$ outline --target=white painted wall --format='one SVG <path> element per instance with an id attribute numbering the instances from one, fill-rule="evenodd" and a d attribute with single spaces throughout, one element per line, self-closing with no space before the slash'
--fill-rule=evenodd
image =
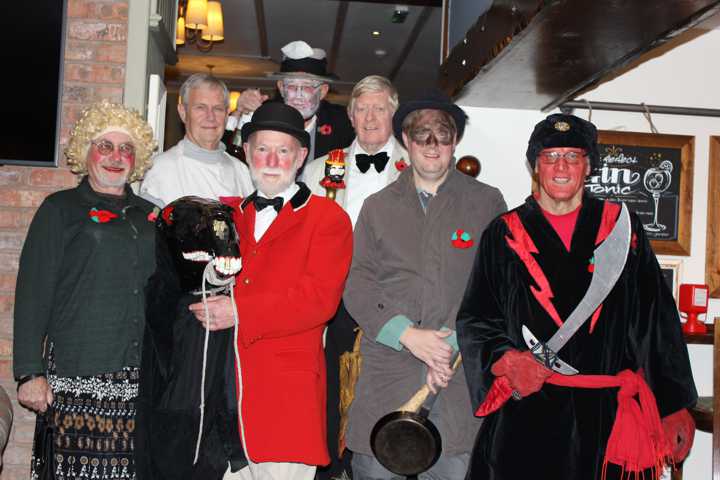
<path id="1" fill-rule="evenodd" d="M 720 30 L 712 30 L 699 36 L 688 34 L 682 37 L 688 41 L 581 96 L 591 101 L 639 103 L 720 109 Z M 477 106 L 463 106 L 471 119 L 464 138 L 457 149 L 456 156 L 471 154 L 479 158 L 483 166 L 479 180 L 500 187 L 510 208 L 519 205 L 530 192 L 530 175 L 525 158 L 527 141 L 535 124 L 547 115 L 537 111 L 481 108 Z M 682 283 L 704 283 L 707 210 L 709 135 L 720 135 L 720 118 L 659 115 L 652 115 L 653 121 L 660 133 L 687 135 L 695 136 L 695 145 L 691 255 L 687 257 L 660 257 L 682 260 Z M 684 477 L 690 479 L 711 479 L 711 435 L 697 431 L 694 447 L 685 464 Z M 642 114 L 593 110 L 592 119 L 599 129 L 650 132 L 649 126 Z M 712 395 L 712 350 L 710 346 L 689 345 L 694 376 L 700 395 Z M 720 316 L 720 298 L 710 301 L 709 319 Z M 587 110 L 577 110 L 576 115 L 587 118 Z"/>

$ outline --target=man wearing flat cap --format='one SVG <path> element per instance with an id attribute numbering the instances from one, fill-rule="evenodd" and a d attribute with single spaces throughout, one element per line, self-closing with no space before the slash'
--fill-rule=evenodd
<path id="1" fill-rule="evenodd" d="M 537 191 L 524 204 L 494 220 L 484 233 L 457 319 L 458 335 L 475 414 L 486 417 L 476 440 L 468 478 L 581 480 L 635 478 L 659 479 L 664 465 L 684 460 L 692 444 L 695 426 L 687 410 L 697 397 L 676 307 L 638 217 L 615 203 L 594 199 L 584 194 L 584 180 L 598 160 L 597 131 L 593 124 L 572 115 L 554 114 L 537 124 L 530 138 L 526 156 L 537 182 Z M 573 324 L 578 317 L 581 322 L 574 333 L 559 329 Z M 604 291 L 595 298 L 593 285 L 607 284 Z M 535 347 L 536 357 L 526 346 L 531 334 Z M 612 250 L 608 255 L 600 253 L 606 241 Z M 586 313 L 570 315 L 585 305 Z M 555 344 L 557 332 L 564 340 Z"/>
<path id="2" fill-rule="evenodd" d="M 325 51 L 318 48 L 313 48 L 304 41 L 294 41 L 281 48 L 282 56 L 280 71 L 270 76 L 277 79 L 277 89 L 283 101 L 300 112 L 304 120 L 304 128 L 309 134 L 310 142 L 308 146 L 308 161 L 326 155 L 330 150 L 347 147 L 353 141 L 354 133 L 344 107 L 333 104 L 325 100 L 332 82 L 337 80 L 336 76 L 327 72 L 327 63 Z M 256 89 L 248 89 L 241 93 L 237 103 L 237 108 L 230 117 L 226 126 L 227 131 L 242 127 L 252 113 L 269 98 Z"/>
<path id="3" fill-rule="evenodd" d="M 449 363 L 456 349 L 455 320 L 479 238 L 488 223 L 507 208 L 499 190 L 458 172 L 453 165 L 453 152 L 464 131 L 466 114 L 441 92 L 431 92 L 420 99 L 401 104 L 393 117 L 393 129 L 396 139 L 408 150 L 409 164 L 396 181 L 365 200 L 355 227 L 353 261 L 343 297 L 345 306 L 364 332 L 361 343 L 362 367 L 349 414 L 347 445 L 354 453 L 352 464 L 354 480 L 393 479 L 400 478 L 388 470 L 374 457 L 370 442 L 371 430 L 380 418 L 397 409 L 426 383 L 434 390 L 443 389 L 429 416 L 441 435 L 443 452 L 436 464 L 418 478 L 457 480 L 465 478 L 472 442 L 481 421 L 471 417 L 469 396 L 462 371 L 453 372 Z"/>
<path id="4" fill-rule="evenodd" d="M 303 127 L 303 118 L 295 109 L 279 102 L 267 102 L 255 111 L 251 121 L 242 126 L 242 137 L 250 171 L 257 190 L 245 199 L 227 200 L 234 208 L 243 264 L 234 289 L 234 305 L 229 297 L 219 296 L 208 298 L 208 317 L 201 302 L 190 307 L 203 325 L 215 330 L 232 327 L 237 321 L 237 389 L 240 406 L 239 427 L 249 466 L 231 477 L 246 480 L 311 480 L 317 467 L 329 463 L 325 434 L 326 421 L 325 414 L 326 378 L 322 336 L 325 325 L 337 309 L 351 260 L 352 228 L 347 214 L 333 201 L 313 195 L 305 184 L 296 181 L 296 173 L 308 152 L 309 136 Z"/>

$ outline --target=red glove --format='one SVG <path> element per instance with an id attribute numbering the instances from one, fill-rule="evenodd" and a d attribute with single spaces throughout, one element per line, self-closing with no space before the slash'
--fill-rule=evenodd
<path id="1" fill-rule="evenodd" d="M 546 379 L 552 375 L 553 371 L 540 364 L 534 357 L 530 351 L 507 350 L 502 357 L 492 365 L 491 371 L 496 377 L 506 376 L 513 390 L 517 392 L 523 397 L 527 396 L 540 390 Z"/>
<path id="2" fill-rule="evenodd" d="M 662 425 L 667 439 L 671 447 L 672 451 L 673 459 L 676 464 L 684 460 L 687 456 L 693 444 L 695 429 L 695 422 L 687 409 L 682 409 L 662 418 Z"/>

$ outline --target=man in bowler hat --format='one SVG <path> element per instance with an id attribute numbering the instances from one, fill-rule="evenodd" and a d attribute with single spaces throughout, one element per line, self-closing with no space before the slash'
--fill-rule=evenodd
<path id="1" fill-rule="evenodd" d="M 426 382 L 433 390 L 444 388 L 429 416 L 442 437 L 442 455 L 431 469 L 419 475 L 419 479 L 461 480 L 465 478 L 472 442 L 480 422 L 471 416 L 470 399 L 462 372 L 453 372 L 449 363 L 456 349 L 455 319 L 480 236 L 488 223 L 507 208 L 499 190 L 458 172 L 453 166 L 453 153 L 465 130 L 466 114 L 441 92 L 431 92 L 422 98 L 401 104 L 393 116 L 393 131 L 398 142 L 407 149 L 410 164 L 395 181 L 365 200 L 355 227 L 353 261 L 343 298 L 345 307 L 364 332 L 361 343 L 362 367 L 349 414 L 347 447 L 354 452 L 352 466 L 354 480 L 387 480 L 400 478 L 386 469 L 374 456 L 370 443 L 371 431 L 380 418 L 401 406 Z"/>
<path id="2" fill-rule="evenodd" d="M 208 316 L 201 302 L 190 307 L 200 322 L 212 330 L 231 328 L 237 321 L 237 391 L 240 408 L 239 423 L 241 437 L 249 463 L 248 467 L 229 477 L 247 480 L 311 480 L 317 467 L 329 463 L 325 434 L 326 422 L 325 402 L 326 378 L 322 336 L 325 325 L 337 309 L 351 260 L 352 228 L 347 214 L 333 201 L 313 195 L 305 184 L 296 181 L 296 173 L 306 157 L 310 140 L 298 110 L 279 102 L 267 102 L 255 111 L 250 122 L 242 126 L 243 144 L 250 171 L 257 190 L 245 199 L 233 199 L 226 201 L 234 208 L 243 265 L 234 289 L 234 304 L 228 296 L 218 296 L 208 299 Z"/>

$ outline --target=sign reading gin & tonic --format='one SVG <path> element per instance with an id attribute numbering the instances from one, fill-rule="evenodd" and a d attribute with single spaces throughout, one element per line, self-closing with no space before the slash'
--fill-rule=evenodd
<path id="1" fill-rule="evenodd" d="M 693 137 L 629 132 L 601 131 L 599 135 L 599 162 L 587 177 L 585 185 L 586 192 L 593 197 L 626 203 L 629 209 L 639 216 L 656 253 L 682 255 L 689 255 L 692 198 L 693 150 Z"/>

